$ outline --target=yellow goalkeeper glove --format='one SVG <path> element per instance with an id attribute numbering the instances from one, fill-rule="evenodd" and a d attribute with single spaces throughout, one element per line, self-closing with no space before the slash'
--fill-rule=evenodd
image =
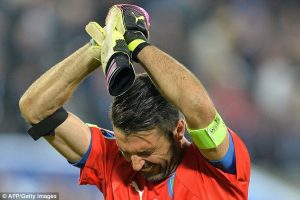
<path id="1" fill-rule="evenodd" d="M 113 24 L 116 28 L 124 37 L 128 45 L 129 50 L 132 52 L 131 56 L 134 61 L 138 62 L 137 55 L 144 47 L 149 45 L 148 41 L 149 35 L 149 29 L 150 25 L 148 13 L 142 8 L 135 5 L 127 4 L 118 4 L 111 7 L 108 14 L 106 18 L 106 25 Z"/>
<path id="2" fill-rule="evenodd" d="M 106 78 L 107 87 L 109 92 L 112 96 L 117 96 L 122 94 L 128 90 L 133 83 L 135 79 L 135 75 L 134 70 L 130 61 L 130 52 L 124 39 L 123 35 L 116 30 L 114 24 L 109 24 L 103 29 L 97 22 L 91 22 L 86 26 L 86 30 L 92 38 L 92 42 L 96 42 L 92 49 L 93 49 L 92 56 L 97 52 L 97 56 L 100 48 L 101 53 L 100 57 L 102 68 Z"/>

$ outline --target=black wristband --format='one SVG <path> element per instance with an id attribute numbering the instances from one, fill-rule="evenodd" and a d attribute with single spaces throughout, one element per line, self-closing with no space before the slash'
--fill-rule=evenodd
<path id="1" fill-rule="evenodd" d="M 27 131 L 30 136 L 35 140 L 37 140 L 41 137 L 44 136 L 48 136 L 54 134 L 54 130 L 67 119 L 68 115 L 67 111 L 62 107 L 61 107 L 51 115 L 34 125 Z"/>
<path id="2" fill-rule="evenodd" d="M 137 56 L 141 50 L 147 46 L 151 45 L 147 42 L 142 42 L 144 43 L 139 44 L 134 50 L 132 53 L 132 60 L 138 63 L 139 62 Z"/>

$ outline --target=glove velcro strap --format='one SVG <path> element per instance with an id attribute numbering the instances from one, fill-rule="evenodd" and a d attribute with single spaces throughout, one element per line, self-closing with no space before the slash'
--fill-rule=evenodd
<path id="1" fill-rule="evenodd" d="M 148 41 L 144 34 L 140 31 L 132 30 L 127 30 L 124 35 L 124 39 L 125 39 L 128 45 L 128 49 L 132 52 L 132 59 L 136 62 L 138 62 L 137 56 L 138 54 L 144 47 L 149 45 Z"/>
<path id="2" fill-rule="evenodd" d="M 143 43 L 139 43 L 136 47 L 132 52 L 132 60 L 136 62 L 139 62 L 137 57 L 140 51 L 147 46 L 151 45 L 150 44 L 144 41 Z"/>
<path id="3" fill-rule="evenodd" d="M 30 136 L 35 140 L 38 140 L 40 137 L 45 136 L 53 135 L 54 134 L 54 130 L 60 125 L 67 119 L 68 115 L 67 111 L 62 107 L 61 107 L 51 115 L 39 122 L 40 123 L 35 124 L 27 131 Z"/>
<path id="4" fill-rule="evenodd" d="M 132 41 L 128 44 L 128 48 L 132 53 L 136 48 L 136 47 L 142 43 L 143 43 L 146 41 L 142 39 L 136 39 Z"/>

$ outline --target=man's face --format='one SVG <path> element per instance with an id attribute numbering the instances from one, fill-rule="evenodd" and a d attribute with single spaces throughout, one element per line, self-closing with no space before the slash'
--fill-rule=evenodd
<path id="1" fill-rule="evenodd" d="M 173 172 L 174 172 L 178 164 L 179 159 L 180 155 L 179 151 L 180 151 L 176 144 L 176 140 L 171 141 L 162 133 L 160 129 L 156 128 L 148 131 L 143 131 L 132 134 L 126 136 L 120 129 L 114 128 L 116 139 L 117 145 L 127 161 L 131 162 L 132 166 L 135 171 L 140 171 L 147 180 L 152 182 L 156 182 L 160 181 L 164 179 Z"/>

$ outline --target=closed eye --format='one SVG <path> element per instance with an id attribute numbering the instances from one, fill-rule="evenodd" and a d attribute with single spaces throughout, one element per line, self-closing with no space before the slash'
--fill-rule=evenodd
<path id="1" fill-rule="evenodd" d="M 139 152 L 136 154 L 141 157 L 146 157 L 150 156 L 153 152 L 149 150 L 145 151 Z"/>
<path id="2" fill-rule="evenodd" d="M 146 157 L 150 156 L 153 152 L 154 151 L 148 150 L 144 150 L 146 151 L 137 152 L 136 155 L 142 157 Z M 131 153 L 127 152 L 120 148 L 119 149 L 124 156 L 124 157 L 128 158 L 126 157 L 130 157 L 130 155 L 133 155 Z"/>

